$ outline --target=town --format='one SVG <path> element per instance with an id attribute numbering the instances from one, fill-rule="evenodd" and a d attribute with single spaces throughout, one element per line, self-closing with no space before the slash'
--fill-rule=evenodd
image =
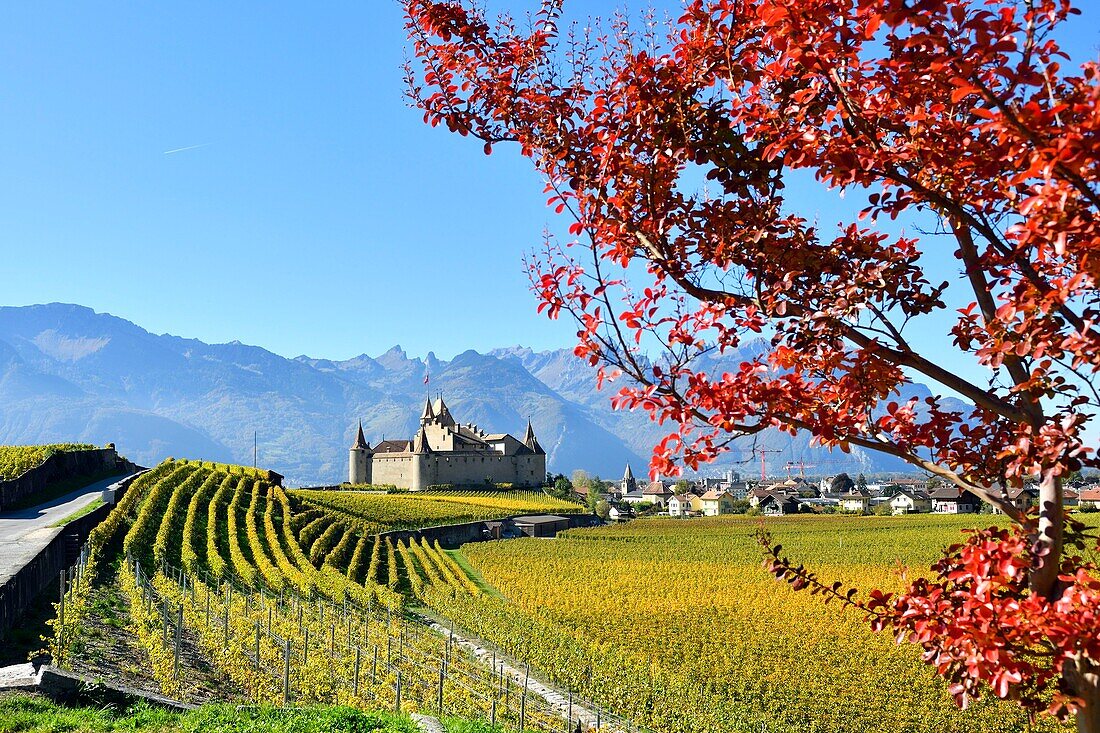
<path id="1" fill-rule="evenodd" d="M 781 481 L 749 481 L 733 470 L 718 478 L 668 479 L 639 482 L 628 464 L 620 481 L 606 482 L 578 470 L 570 479 L 559 475 L 552 485 L 557 494 L 571 493 L 606 519 L 623 522 L 639 516 L 704 517 L 732 514 L 775 516 L 803 514 L 897 515 L 926 513 L 951 514 L 1001 513 L 1000 509 L 981 500 L 978 496 L 937 479 L 911 476 L 869 481 L 862 473 L 854 479 L 846 473 L 815 479 L 792 475 Z M 1064 494 L 1064 507 L 1083 512 L 1100 511 L 1100 480 L 1094 475 L 1087 477 L 1077 474 L 1068 482 Z M 1005 493 L 1017 510 L 1026 511 L 1037 506 L 1039 488 L 1033 482 Z"/>

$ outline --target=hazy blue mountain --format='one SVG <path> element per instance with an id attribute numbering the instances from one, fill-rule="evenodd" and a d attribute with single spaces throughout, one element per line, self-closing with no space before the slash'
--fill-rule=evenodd
<path id="1" fill-rule="evenodd" d="M 54 304 L 24 307 L 0 307 L 0 444 L 72 440 L 100 443 L 114 441 L 133 460 L 150 465 L 170 455 L 251 462 L 254 433 L 258 439 L 260 464 L 284 473 L 293 484 L 333 483 L 346 477 L 347 448 L 360 418 L 369 441 L 412 437 L 426 394 L 442 392 L 457 420 L 519 435 L 530 418 L 554 472 L 582 468 L 607 478 L 618 478 L 629 461 L 637 475 L 644 475 L 652 445 L 666 433 L 640 413 L 611 411 L 611 391 L 596 392 L 591 368 L 574 358 L 569 348 L 539 353 L 519 346 L 483 354 L 468 350 L 449 361 L 411 357 L 397 346 L 378 356 L 361 355 L 343 362 L 304 356 L 290 359 L 238 342 L 219 344 L 150 333 L 131 322 L 76 305 Z M 768 456 L 769 474 L 780 475 L 786 462 L 799 459 L 816 466 L 814 472 L 898 470 L 903 466 L 888 457 L 860 452 L 847 455 L 809 447 L 807 438 L 767 433 L 757 443 L 784 452 Z M 748 445 L 707 470 L 708 475 L 732 467 L 749 474 L 759 471 L 759 462 L 751 460 Z M 761 345 L 749 344 L 744 352 L 713 359 L 707 370 L 730 370 Z"/>
<path id="2" fill-rule="evenodd" d="M 614 433 L 592 422 L 585 408 L 564 398 L 513 361 L 467 352 L 450 361 L 410 358 L 398 346 L 374 359 L 365 355 L 345 361 L 284 357 L 242 343 L 214 344 L 167 335 L 154 335 L 125 320 L 75 305 L 51 305 L 0 308 L 0 443 L 80 440 L 98 443 L 113 441 L 132 459 L 150 465 L 169 455 L 251 462 L 254 434 L 258 435 L 260 463 L 284 473 L 292 483 L 337 482 L 346 476 L 347 451 L 357 419 L 362 419 L 369 440 L 412 436 L 427 392 L 423 375 L 430 373 L 430 391 L 442 390 L 456 418 L 492 430 L 520 434 L 530 418 L 555 470 L 569 471 L 578 465 L 611 476 L 629 461 L 640 467 L 644 460 Z"/>

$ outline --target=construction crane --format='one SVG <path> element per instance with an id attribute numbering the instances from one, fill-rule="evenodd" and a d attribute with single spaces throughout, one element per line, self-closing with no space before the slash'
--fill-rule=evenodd
<path id="1" fill-rule="evenodd" d="M 766 481 L 766 454 L 771 453 L 778 454 L 783 452 L 782 450 L 761 448 L 756 450 L 756 453 L 760 454 L 761 466 L 761 481 L 762 483 Z"/>
<path id="2" fill-rule="evenodd" d="M 804 469 L 808 467 L 810 468 L 817 467 L 816 464 L 807 464 L 802 460 L 797 461 L 788 461 L 786 464 L 788 479 L 791 479 L 791 469 L 798 466 L 800 478 L 805 479 L 805 474 Z"/>

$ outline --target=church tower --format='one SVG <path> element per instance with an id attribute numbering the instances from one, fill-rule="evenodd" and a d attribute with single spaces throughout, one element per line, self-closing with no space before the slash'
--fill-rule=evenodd
<path id="1" fill-rule="evenodd" d="M 371 480 L 370 463 L 371 449 L 364 436 L 361 420 L 360 419 L 356 440 L 349 452 L 349 483 L 354 485 L 361 484 L 369 484 Z"/>
<path id="2" fill-rule="evenodd" d="M 621 481 L 621 490 L 623 494 L 634 492 L 637 490 L 637 483 L 631 469 L 629 463 L 627 463 L 623 478 Z"/>

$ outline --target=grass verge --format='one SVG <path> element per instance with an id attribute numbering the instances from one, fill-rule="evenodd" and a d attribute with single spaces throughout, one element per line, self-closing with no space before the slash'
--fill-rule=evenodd
<path id="1" fill-rule="evenodd" d="M 123 711 L 93 707 L 63 707 L 39 696 L 24 694 L 0 695 L 0 733 L 107 733 L 115 731 L 134 731 L 186 733 L 350 733 L 416 733 L 418 727 L 409 718 L 381 712 L 364 712 L 353 708 L 338 706 L 312 706 L 284 709 L 266 706 L 246 707 L 224 704 L 205 705 L 187 713 L 177 713 L 142 705 Z"/>
<path id="2" fill-rule="evenodd" d="M 104 505 L 103 499 L 95 499 L 86 506 L 76 511 L 64 518 L 51 524 L 50 527 L 56 528 L 64 526 L 70 522 L 87 515 Z"/>
<path id="3" fill-rule="evenodd" d="M 467 557 L 459 549 L 453 550 L 443 550 L 452 557 L 462 570 L 466 573 L 482 592 L 495 598 L 504 599 L 504 597 L 501 593 L 485 580 L 483 576 L 471 565 Z"/>

